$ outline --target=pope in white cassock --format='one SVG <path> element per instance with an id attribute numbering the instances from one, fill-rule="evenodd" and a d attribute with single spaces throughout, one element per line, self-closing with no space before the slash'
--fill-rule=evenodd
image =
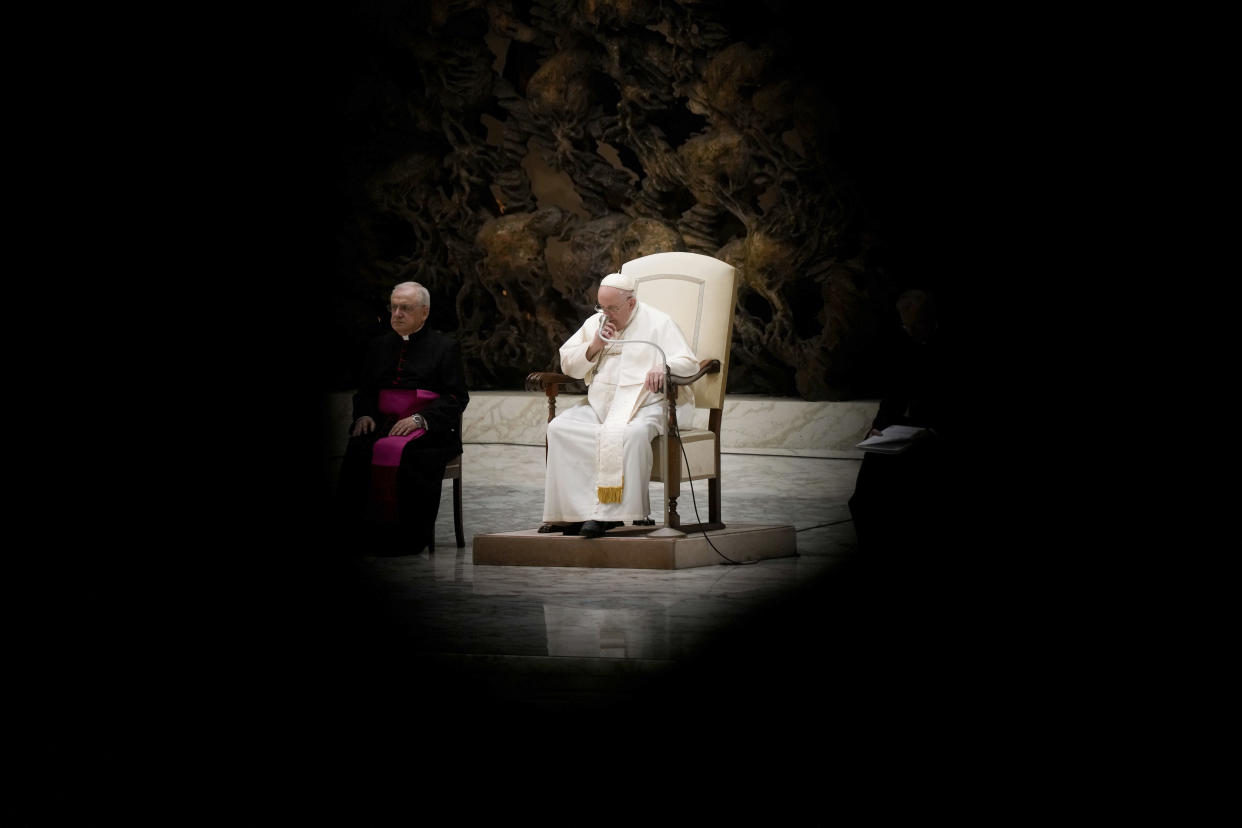
<path id="1" fill-rule="evenodd" d="M 664 312 L 636 300 L 634 277 L 615 273 L 604 277 L 597 292 L 598 310 L 560 348 L 561 372 L 587 382 L 587 404 L 570 408 L 548 423 L 544 522 L 568 522 L 565 533 L 596 537 L 626 521 L 646 519 L 650 512 L 649 484 L 652 462 L 651 440 L 666 431 L 663 355 L 652 345 L 607 343 L 600 338 L 656 342 L 664 352 L 673 375 L 692 375 L 700 366 L 677 324 Z M 692 386 L 679 387 L 677 414 L 679 423 L 692 424 L 694 413 Z"/>

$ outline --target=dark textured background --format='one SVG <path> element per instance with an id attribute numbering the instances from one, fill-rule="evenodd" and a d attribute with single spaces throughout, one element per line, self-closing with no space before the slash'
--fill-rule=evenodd
<path id="1" fill-rule="evenodd" d="M 1004 31 L 971 41 L 949 17 L 819 12 L 813 21 L 802 4 L 786 3 L 493 1 L 363 2 L 328 9 L 306 73 L 288 69 L 310 105 L 304 185 L 320 200 L 312 217 L 322 299 L 320 381 L 331 390 L 351 388 L 364 341 L 387 326 L 383 307 L 393 283 L 418 280 L 432 291 L 432 324 L 462 341 L 468 381 L 474 389 L 518 389 L 529 370 L 556 369 L 556 348 L 589 311 L 598 279 L 632 257 L 662 250 L 693 250 L 730 261 L 742 274 L 728 391 L 826 400 L 875 396 L 877 363 L 897 328 L 891 302 L 904 287 L 930 287 L 941 294 L 949 313 L 973 314 L 974 291 L 992 277 L 986 189 L 1003 185 L 1003 175 L 990 169 L 1000 127 L 993 114 L 1004 88 L 990 57 L 1006 48 Z"/>

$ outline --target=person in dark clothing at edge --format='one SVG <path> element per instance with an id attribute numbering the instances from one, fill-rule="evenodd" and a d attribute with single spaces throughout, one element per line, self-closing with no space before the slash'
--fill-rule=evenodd
<path id="1" fill-rule="evenodd" d="M 867 436 L 875 436 L 894 424 L 926 428 L 926 432 L 901 454 L 865 453 L 849 505 L 861 553 L 892 561 L 910 562 L 925 558 L 944 537 L 945 520 L 956 505 L 960 431 L 958 423 L 962 400 L 957 373 L 960 367 L 947 331 L 942 330 L 934 296 L 924 290 L 907 290 L 897 299 L 896 308 L 906 335 L 897 343 L 887 371 L 881 403 Z"/>
<path id="2" fill-rule="evenodd" d="M 389 304 L 391 330 L 369 342 L 353 404 L 353 415 L 349 439 L 340 472 L 338 505 L 347 529 L 371 531 L 378 545 L 369 552 L 384 555 L 417 554 L 433 544 L 445 465 L 462 452 L 461 417 L 469 400 L 458 341 L 426 326 L 431 301 L 427 289 L 416 282 L 404 282 L 394 287 Z"/>

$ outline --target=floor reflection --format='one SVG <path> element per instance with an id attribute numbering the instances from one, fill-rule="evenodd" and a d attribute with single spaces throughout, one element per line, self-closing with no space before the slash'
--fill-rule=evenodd
<path id="1" fill-rule="evenodd" d="M 548 655 L 599 658 L 669 659 L 668 627 L 666 613 L 663 607 L 646 610 L 638 609 L 607 609 L 572 607 L 564 605 L 544 604 L 544 615 L 548 644 Z"/>
<path id="2" fill-rule="evenodd" d="M 436 552 L 406 557 L 369 559 L 364 563 L 391 605 L 391 617 L 411 631 L 420 650 L 427 652 L 621 661 L 680 660 L 754 611 L 778 603 L 801 585 L 817 579 L 853 552 L 855 542 L 846 503 L 859 463 L 850 460 L 729 455 L 723 467 L 732 474 L 722 503 L 726 518 L 741 522 L 783 522 L 795 526 L 799 556 L 743 565 L 720 565 L 681 570 L 595 569 L 562 567 L 476 566 L 472 561 L 473 535 L 535 526 L 542 507 L 542 479 L 530 472 L 543 463 L 543 447 L 507 446 L 467 446 L 468 452 L 487 453 L 487 461 L 466 468 L 464 511 L 468 545 L 463 550 L 455 547 L 448 483 L 438 519 Z M 653 487 L 653 507 L 660 501 L 658 484 Z"/>

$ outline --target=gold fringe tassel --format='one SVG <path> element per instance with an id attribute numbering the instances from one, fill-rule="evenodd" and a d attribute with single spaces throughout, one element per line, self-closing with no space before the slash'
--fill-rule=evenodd
<path id="1" fill-rule="evenodd" d="M 598 502 L 603 503 L 618 503 L 622 502 L 623 485 L 614 487 L 597 487 L 597 494 Z"/>

